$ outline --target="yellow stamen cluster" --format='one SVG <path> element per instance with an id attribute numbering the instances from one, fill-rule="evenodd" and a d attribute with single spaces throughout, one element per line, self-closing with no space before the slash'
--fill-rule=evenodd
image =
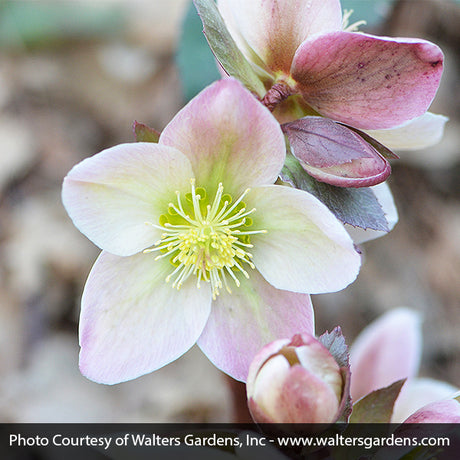
<path id="1" fill-rule="evenodd" d="M 168 256 L 175 269 L 165 278 L 166 283 L 175 278 L 171 287 L 179 289 L 192 274 L 196 276 L 198 289 L 202 280 L 211 284 L 213 299 L 219 294 L 219 290 L 224 287 L 231 293 L 227 280 L 227 276 L 231 277 L 237 287 L 241 284 L 236 275 L 240 272 L 248 279 L 250 274 L 242 267 L 246 264 L 253 268 L 252 255 L 247 249 L 252 248 L 250 234 L 265 233 L 265 230 L 246 230 L 253 224 L 250 216 L 256 209 L 247 210 L 243 200 L 249 191 L 248 188 L 233 204 L 231 196 L 223 193 L 223 185 L 219 183 L 213 202 L 209 204 L 205 189 L 195 187 L 195 179 L 191 179 L 191 192 L 182 197 L 180 193 L 176 192 L 177 204 L 169 203 L 168 213 L 160 216 L 160 225 L 152 225 L 164 231 L 160 240 L 156 242 L 153 248 L 147 249 L 143 252 L 161 251 L 155 260 Z"/>

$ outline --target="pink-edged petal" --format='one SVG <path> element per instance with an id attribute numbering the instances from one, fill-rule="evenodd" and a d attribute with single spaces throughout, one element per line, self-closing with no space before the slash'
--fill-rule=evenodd
<path id="1" fill-rule="evenodd" d="M 445 382 L 427 378 L 415 378 L 407 381 L 404 385 L 395 404 L 392 419 L 392 423 L 401 423 L 418 410 L 430 403 L 452 397 L 458 392 L 457 388 Z"/>
<path id="2" fill-rule="evenodd" d="M 311 106 L 323 115 L 361 129 L 382 129 L 394 127 L 425 113 L 435 96 L 442 73 L 443 55 L 439 47 L 427 41 L 402 38 L 377 37 L 365 34 L 340 31 L 317 36 L 307 40 L 301 45 L 295 55 L 291 72 L 292 76 L 297 83 L 297 89 Z"/>
<path id="3" fill-rule="evenodd" d="M 404 423 L 460 423 L 460 403 L 454 399 L 449 399 L 447 400 L 439 401 L 431 403 L 423 407 L 406 419 Z"/>
<path id="4" fill-rule="evenodd" d="M 245 200 L 248 205 L 257 209 L 252 215 L 254 228 L 266 230 L 267 233 L 251 235 L 253 262 L 268 282 L 279 289 L 315 294 L 320 293 L 337 291 L 344 288 L 355 279 L 359 271 L 361 260 L 348 233 L 327 207 L 311 194 L 297 189 L 281 186 L 264 186 L 251 189 Z"/>
<path id="5" fill-rule="evenodd" d="M 103 251 L 92 268 L 84 290 L 80 322 L 80 371 L 88 378 L 100 383 L 113 384 L 132 379 L 153 371 L 176 359 L 184 353 L 196 342 L 202 331 L 210 314 L 211 302 L 211 293 L 209 288 L 197 289 L 195 280 L 190 277 L 178 291 L 165 282 L 165 277 L 175 268 L 166 260 L 155 261 L 151 254 L 139 254 L 127 257 L 118 257 Z"/>
<path id="6" fill-rule="evenodd" d="M 180 152 L 173 148 L 151 143 L 120 144 L 105 150 L 85 160 L 73 167 L 64 180 L 62 192 L 63 204 L 77 228 L 102 249 L 117 255 L 125 256 L 134 254 L 154 244 L 161 232 L 148 223 L 159 224 L 160 214 L 167 212 L 169 202 L 175 199 L 175 191 L 187 192 L 190 188 L 190 179 L 194 175 L 189 160 Z"/>
<path id="7" fill-rule="evenodd" d="M 297 158 L 305 171 L 319 181 L 342 187 L 362 187 L 371 186 L 382 182 L 391 174 L 391 168 L 389 163 L 377 150 L 354 131 L 343 125 L 324 117 L 308 116 L 283 125 L 282 128 L 288 138 L 292 154 Z"/>
<path id="8" fill-rule="evenodd" d="M 337 405 L 342 394 L 343 381 L 339 366 L 336 360 L 325 346 L 313 337 L 311 336 L 304 346 L 300 346 L 295 349 L 298 358 L 302 367 L 310 372 L 320 378 L 323 383 L 328 385 L 336 395 Z"/>
<path id="9" fill-rule="evenodd" d="M 372 187 L 370 188 L 374 193 L 385 215 L 385 218 L 387 222 L 389 231 L 392 230 L 398 221 L 398 214 L 391 191 L 387 183 L 385 182 Z M 378 238 L 387 234 L 388 232 L 369 229 L 364 229 L 345 224 L 345 227 L 355 243 L 359 244 Z"/>
<path id="10" fill-rule="evenodd" d="M 282 348 L 290 343 L 290 339 L 278 339 L 274 341 L 269 343 L 262 348 L 255 356 L 250 365 L 247 379 L 246 383 L 246 387 L 248 398 L 252 397 L 254 394 L 254 384 L 257 374 L 261 368 L 264 363 L 273 356 L 277 354 Z M 314 329 L 313 325 L 311 329 Z"/>
<path id="11" fill-rule="evenodd" d="M 261 410 L 262 410 L 271 418 L 275 420 L 277 415 L 275 409 L 277 405 L 277 400 L 279 399 L 285 379 L 288 377 L 291 366 L 286 358 L 282 355 L 278 355 L 270 358 L 259 370 L 256 379 L 256 383 L 254 386 L 254 392 L 251 396 L 257 403 Z"/>
<path id="12" fill-rule="evenodd" d="M 336 421 L 338 416 L 339 402 L 335 393 L 331 387 L 316 375 L 299 365 L 295 365 L 289 369 L 289 374 L 285 380 L 278 399 L 276 414 L 279 422 L 284 423 L 294 422 L 297 423 L 330 423 Z"/>
<path id="13" fill-rule="evenodd" d="M 398 127 L 382 130 L 368 130 L 367 133 L 386 146 L 394 150 L 415 150 L 427 148 L 438 143 L 441 139 L 444 133 L 444 127 L 448 120 L 448 117 L 441 115 L 428 112 L 423 115 L 407 122 Z"/>
<path id="14" fill-rule="evenodd" d="M 319 33 L 323 33 L 340 30 L 342 23 L 340 0 L 218 0 L 218 6 L 228 28 L 238 46 L 250 61 L 261 67 L 265 64 L 271 71 L 281 71 L 288 73 L 297 48 L 307 37 Z"/>
<path id="15" fill-rule="evenodd" d="M 160 144 L 169 145 L 177 148 L 190 159 L 197 182 L 197 186 L 206 187 L 208 193 L 214 193 L 207 188 L 217 189 L 218 184 L 222 181 L 225 192 L 230 193 L 235 198 L 249 186 L 274 183 L 284 163 L 285 157 L 285 147 L 284 138 L 278 123 L 268 110 L 264 107 L 237 81 L 232 78 L 228 78 L 216 82 L 203 91 L 185 106 L 164 129 L 160 138 Z"/>
<path id="16" fill-rule="evenodd" d="M 351 387 L 351 395 L 354 402 L 375 390 L 388 386 L 398 380 L 416 375 L 420 362 L 422 342 L 421 335 L 421 318 L 419 313 L 413 310 L 401 307 L 387 312 L 364 329 L 356 339 L 350 349 L 350 359 L 352 376 Z"/>
<path id="17" fill-rule="evenodd" d="M 252 360 L 263 346 L 281 337 L 291 337 L 297 333 L 304 333 L 313 334 L 314 317 L 310 297 L 306 294 L 300 294 L 276 289 L 265 281 L 257 271 L 253 270 L 249 274 L 249 280 L 242 278 L 240 287 L 232 287 L 232 295 L 223 290 L 214 302 L 210 317 L 203 332 L 198 341 L 200 348 L 217 367 L 237 380 L 246 381 L 248 370 Z"/>

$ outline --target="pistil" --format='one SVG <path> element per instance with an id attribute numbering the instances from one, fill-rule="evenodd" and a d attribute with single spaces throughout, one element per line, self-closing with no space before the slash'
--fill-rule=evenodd
<path id="1" fill-rule="evenodd" d="M 169 283 L 173 278 L 172 287 L 179 289 L 192 274 L 197 278 L 197 288 L 201 288 L 201 281 L 210 282 L 213 300 L 223 288 L 232 293 L 226 278 L 230 276 L 236 286 L 241 286 L 237 276 L 240 272 L 244 277 L 249 278 L 249 274 L 244 265 L 255 268 L 251 260 L 253 256 L 248 250 L 253 247 L 250 241 L 250 235 L 265 233 L 265 230 L 246 230 L 252 226 L 252 219 L 247 217 L 255 212 L 255 208 L 248 210 L 243 200 L 250 190 L 245 190 L 234 203 L 228 194 L 223 194 L 224 188 L 222 183 L 219 184 L 212 203 L 207 203 L 208 199 L 205 189 L 195 187 L 195 179 L 191 179 L 191 192 L 183 196 L 176 191 L 177 204 L 169 203 L 168 212 L 160 216 L 160 225 L 150 224 L 164 232 L 153 248 L 145 249 L 145 253 L 158 251 L 161 253 L 154 260 L 169 257 L 174 269 L 164 280 Z"/>

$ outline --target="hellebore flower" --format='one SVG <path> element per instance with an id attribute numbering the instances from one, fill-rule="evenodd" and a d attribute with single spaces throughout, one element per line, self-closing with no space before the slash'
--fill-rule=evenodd
<path id="1" fill-rule="evenodd" d="M 422 39 L 380 37 L 351 31 L 354 27 L 343 30 L 343 19 L 339 0 L 257 0 L 249 2 L 245 0 L 218 0 L 218 7 L 233 38 L 240 49 L 269 87 L 278 84 L 278 92 L 285 90 L 287 94 L 300 94 L 307 105 L 321 115 L 360 129 L 382 129 L 394 127 L 424 114 L 434 98 L 442 73 L 443 55 L 439 47 Z"/>
<path id="2" fill-rule="evenodd" d="M 395 403 L 392 418 L 393 423 L 408 421 L 419 422 L 413 418 L 419 411 L 431 404 L 436 404 L 433 410 L 439 410 L 439 414 L 445 414 L 444 409 L 452 409 L 458 418 L 460 407 L 456 401 L 445 402 L 446 398 L 451 397 L 459 390 L 448 383 L 428 378 L 416 378 L 420 364 L 422 347 L 421 328 L 421 319 L 419 313 L 407 308 L 397 308 L 383 315 L 364 329 L 356 339 L 350 349 L 351 381 L 351 394 L 354 402 L 373 391 L 385 387 L 401 379 L 408 378 Z M 427 407 L 426 411 L 433 415 L 433 411 Z M 449 418 L 437 421 L 450 422 Z M 424 417 L 417 415 L 419 421 Z"/>
<path id="3" fill-rule="evenodd" d="M 134 378 L 157 369 L 182 355 L 196 342 L 215 365 L 238 380 L 245 380 L 251 359 L 265 343 L 298 330 L 312 331 L 313 313 L 308 293 L 340 290 L 354 280 L 359 270 L 360 258 L 343 226 L 321 202 L 306 192 L 274 184 L 285 160 L 285 144 L 279 125 L 270 113 L 237 80 L 227 79 L 213 84 L 188 103 L 163 130 L 158 143 L 122 144 L 103 151 L 75 166 L 63 181 L 63 202 L 75 225 L 103 250 L 92 269 L 84 289 L 80 322 L 80 367 L 83 374 L 100 383 L 115 383 Z"/>
<path id="4" fill-rule="evenodd" d="M 257 423 L 333 423 L 339 418 L 344 409 L 347 395 L 345 377 L 337 362 L 324 345 L 310 335 L 303 334 L 294 336 L 292 340 L 284 339 L 277 340 L 265 346 L 256 356 L 250 366 L 247 383 L 248 406 L 254 419 Z"/>
<path id="5" fill-rule="evenodd" d="M 428 41 L 420 39 L 380 37 L 354 31 L 359 23 L 348 26 L 348 14 L 343 17 L 339 0 L 217 0 L 218 9 L 232 38 L 262 83 L 253 89 L 284 126 L 295 156 L 310 175 L 323 182 L 342 187 L 365 187 L 383 182 L 391 172 L 390 164 L 380 150 L 349 128 L 358 129 L 395 150 L 427 147 L 440 141 L 447 117 L 426 113 L 437 91 L 442 73 L 443 55 L 439 47 Z M 234 75 L 233 65 L 225 65 L 229 60 L 225 53 L 210 45 L 224 68 L 230 75 Z"/>

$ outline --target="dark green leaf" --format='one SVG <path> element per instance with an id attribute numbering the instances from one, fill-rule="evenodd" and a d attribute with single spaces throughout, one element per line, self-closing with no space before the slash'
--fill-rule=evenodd
<path id="1" fill-rule="evenodd" d="M 394 383 L 389 386 L 372 392 L 355 403 L 353 407 L 353 411 L 350 418 L 350 423 L 390 423 L 393 412 L 394 404 L 406 379 L 402 379 Z"/>
<path id="2" fill-rule="evenodd" d="M 281 179 L 286 182 L 297 188 L 308 192 L 314 195 L 328 207 L 340 221 L 347 224 L 365 229 L 369 229 L 381 231 L 389 231 L 388 224 L 381 206 L 372 190 L 368 188 L 349 188 L 337 187 L 317 181 L 306 173 L 294 156 L 288 154 L 283 168 L 280 175 Z"/>
<path id="3" fill-rule="evenodd" d="M 247 60 L 237 46 L 226 27 L 225 23 L 213 0 L 194 0 L 195 6 L 202 21 L 206 38 L 213 53 L 227 73 L 240 81 L 251 91 L 261 97 L 265 94 L 265 87 Z"/>

